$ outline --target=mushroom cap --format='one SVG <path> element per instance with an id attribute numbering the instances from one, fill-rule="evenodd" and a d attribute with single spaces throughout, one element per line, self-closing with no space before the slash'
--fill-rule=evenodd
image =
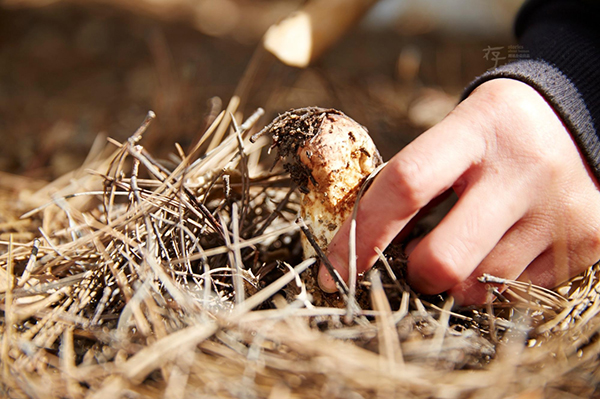
<path id="1" fill-rule="evenodd" d="M 334 109 L 310 107 L 288 111 L 281 115 L 257 135 L 267 132 L 273 134 L 273 143 L 272 148 L 276 148 L 285 170 L 289 172 L 292 179 L 300 188 L 303 193 L 301 215 L 306 222 L 318 245 L 324 250 L 342 224 L 351 214 L 357 193 L 366 177 L 383 161 L 375 145 L 365 128 L 341 112 Z M 302 241 L 305 257 L 315 256 L 315 251 L 304 237 Z"/>
<path id="2" fill-rule="evenodd" d="M 350 118 L 342 114 L 328 114 L 322 120 L 318 133 L 299 148 L 297 153 L 299 161 L 310 174 L 307 186 L 308 192 L 304 194 L 302 201 L 302 217 L 307 221 L 318 245 L 325 249 L 342 224 L 351 214 L 357 193 L 366 177 L 383 161 L 365 128 Z M 303 241 L 304 252 L 306 257 L 314 255 L 314 251 L 308 242 Z"/>

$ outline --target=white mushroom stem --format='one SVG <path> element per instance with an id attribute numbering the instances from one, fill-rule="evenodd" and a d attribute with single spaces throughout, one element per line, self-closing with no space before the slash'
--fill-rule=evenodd
<path id="1" fill-rule="evenodd" d="M 328 114 L 322 120 L 317 134 L 298 149 L 299 160 L 310 171 L 312 178 L 308 179 L 307 193 L 303 194 L 301 213 L 318 245 L 325 250 L 345 220 L 350 217 L 357 194 L 363 181 L 381 162 L 381 158 L 374 144 L 365 128 L 343 114 Z M 303 238 L 302 242 L 305 258 L 316 255 L 314 250 L 307 240 Z"/>

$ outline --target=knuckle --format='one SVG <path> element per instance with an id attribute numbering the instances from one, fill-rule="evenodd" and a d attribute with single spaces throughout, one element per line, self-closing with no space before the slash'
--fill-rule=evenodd
<path id="1" fill-rule="evenodd" d="M 428 185 L 423 166 L 419 161 L 411 158 L 399 159 L 391 165 L 393 167 L 392 180 L 389 184 L 392 193 L 396 198 L 400 198 L 404 204 L 410 208 L 416 210 L 422 207 L 429 201 L 428 194 Z"/>
<path id="2" fill-rule="evenodd" d="M 428 245 L 425 249 L 425 255 L 422 262 L 427 265 L 427 269 L 430 270 L 429 277 L 433 286 L 439 287 L 439 291 L 446 290 L 464 281 L 466 277 L 460 271 L 460 261 L 461 257 L 457 256 L 457 252 L 454 246 L 450 245 L 443 249 L 442 245 Z"/>
<path id="3" fill-rule="evenodd" d="M 583 220 L 579 225 L 578 231 L 571 234 L 581 236 L 577 241 L 571 244 L 574 254 L 578 257 L 584 259 L 579 259 L 579 263 L 582 265 L 589 265 L 597 262 L 600 257 L 600 218 L 597 217 L 591 218 L 588 215 L 587 220 Z M 581 208 L 577 211 L 581 216 Z"/>
<path id="4" fill-rule="evenodd" d="M 598 262 L 600 258 L 600 235 L 596 233 L 591 235 L 590 242 L 591 253 L 590 260 L 586 263 L 590 264 Z"/>
<path id="5" fill-rule="evenodd" d="M 462 282 L 464 278 L 459 272 L 458 262 L 450 252 L 437 250 L 432 253 L 430 261 L 437 268 L 439 275 L 439 279 L 445 282 L 445 285 L 449 287 L 454 286 Z"/>
<path id="6" fill-rule="evenodd" d="M 590 233 L 588 246 L 590 251 L 592 255 L 591 258 L 591 262 L 596 262 L 599 258 L 600 260 L 600 235 L 597 231 L 596 229 L 596 233 L 591 234 Z"/>

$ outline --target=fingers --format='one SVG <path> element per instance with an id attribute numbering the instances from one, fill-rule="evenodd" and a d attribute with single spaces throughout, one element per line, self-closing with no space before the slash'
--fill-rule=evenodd
<path id="1" fill-rule="evenodd" d="M 442 122 L 419 137 L 392 159 L 375 180 L 360 203 L 357 218 L 357 233 L 356 237 L 357 267 L 359 273 L 368 270 L 378 258 L 374 248 L 384 249 L 416 213 L 434 198 L 449 188 L 473 165 L 479 162 L 485 151 L 486 146 L 481 134 L 474 134 L 476 120 L 466 120 L 457 114 L 451 114 Z M 329 258 L 344 279 L 348 277 L 348 241 L 350 225 L 349 219 L 342 226 L 328 247 Z M 332 279 L 328 277 L 325 269 L 321 268 L 319 275 L 319 283 L 324 290 L 330 292 L 335 290 Z"/>
<path id="2" fill-rule="evenodd" d="M 511 279 L 519 278 L 548 287 L 575 275 L 600 257 L 600 195 L 599 188 L 566 129 L 554 111 L 534 89 L 520 82 L 500 79 L 483 84 L 446 119 L 425 133 L 394 157 L 373 184 L 362 200 L 358 211 L 356 248 L 358 273 L 365 271 L 376 261 L 375 246 L 383 250 L 418 212 L 436 196 L 451 186 L 461 198 L 448 215 L 433 231 L 414 247 L 409 257 L 408 276 L 411 283 L 418 289 L 429 294 L 449 290 L 463 304 L 482 302 L 486 296 L 486 287 L 475 279 L 485 273 Z M 347 220 L 329 246 L 329 257 L 343 278 L 347 278 L 349 224 Z M 319 276 L 322 287 L 329 292 L 335 289 L 332 281 L 322 269 Z"/>
<path id="3" fill-rule="evenodd" d="M 562 216 L 552 223 L 558 228 L 551 237 L 552 244 L 535 259 L 519 277 L 520 280 L 549 288 L 553 287 L 580 273 L 598 261 L 600 257 L 600 215 L 597 209 L 582 206 L 575 210 L 559 212 Z M 590 193 L 589 198 L 600 200 L 598 190 L 594 193 Z M 597 202 L 594 206 L 598 207 Z"/>
<path id="4" fill-rule="evenodd" d="M 433 294 L 445 291 L 466 280 L 499 242 L 505 234 L 527 211 L 529 204 L 514 193 L 513 187 L 503 187 L 496 182 L 477 182 L 468 187 L 454 207 L 435 229 L 431 232 L 418 244 L 409 257 L 408 266 L 409 283 L 422 293 Z"/>
<path id="5" fill-rule="evenodd" d="M 588 204 L 596 209 L 581 205 L 587 198 L 600 199 L 597 191 L 590 187 L 590 192 L 586 194 L 584 189 L 577 194 L 582 198 L 572 200 L 580 206 L 568 206 L 554 212 L 535 212 L 523 218 L 508 231 L 498 244 L 465 281 L 455 286 L 449 291 L 455 298 L 456 302 L 465 305 L 482 303 L 490 299 L 486 284 L 479 283 L 476 279 L 485 273 L 509 279 L 516 279 L 547 288 L 551 288 L 582 272 L 597 261 L 600 256 L 600 216 L 596 210 L 598 202 Z"/>
<path id="6" fill-rule="evenodd" d="M 510 228 L 500 241 L 467 279 L 451 288 L 448 292 L 454 296 L 456 303 L 463 305 L 478 304 L 486 302 L 493 299 L 488 290 L 487 284 L 480 283 L 477 279 L 485 274 L 511 279 L 515 279 L 522 274 L 524 269 L 538 258 L 539 254 L 546 251 L 553 239 L 547 230 L 540 226 L 545 223 L 536 218 L 525 218 Z"/>
<path id="7" fill-rule="evenodd" d="M 493 300 L 494 296 L 489 291 L 488 284 L 482 284 L 476 279 L 485 273 L 494 276 L 499 276 L 506 279 L 520 281 L 547 288 L 551 288 L 582 272 L 585 268 L 578 264 L 579 268 L 577 271 L 573 270 L 573 265 L 567 265 L 568 260 L 564 255 L 563 250 L 559 250 L 560 254 L 556 254 L 556 248 L 550 248 L 541 251 L 537 248 L 521 247 L 518 243 L 514 243 L 516 256 L 512 257 L 514 261 L 490 262 L 484 262 L 468 279 L 449 290 L 449 294 L 454 296 L 456 303 L 462 306 L 485 303 Z M 500 291 L 504 288 L 500 286 Z"/>

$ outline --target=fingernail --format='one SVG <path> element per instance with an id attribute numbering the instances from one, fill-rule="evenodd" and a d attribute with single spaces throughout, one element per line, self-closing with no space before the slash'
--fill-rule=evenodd
<path id="1" fill-rule="evenodd" d="M 329 273 L 324 266 L 321 266 L 319 271 L 318 278 L 318 283 L 321 290 L 327 293 L 333 293 L 337 291 L 337 286 L 336 288 L 335 282 Z"/>
<path id="2" fill-rule="evenodd" d="M 325 292 L 329 293 L 333 293 L 337 291 L 337 287 L 335 281 L 328 271 L 326 267 L 321 263 L 319 270 L 318 277 L 318 283 L 321 289 Z M 336 255 L 328 255 L 328 258 L 332 264 L 334 269 L 338 270 L 338 263 Z"/>

